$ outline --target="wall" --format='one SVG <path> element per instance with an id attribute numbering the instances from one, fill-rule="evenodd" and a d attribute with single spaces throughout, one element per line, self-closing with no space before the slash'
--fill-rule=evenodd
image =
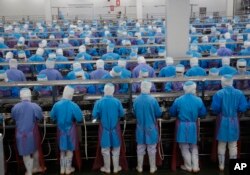
<path id="1" fill-rule="evenodd" d="M 120 11 L 130 17 L 136 17 L 136 9 L 135 5 L 137 0 L 120 0 L 121 2 L 120 7 L 115 7 L 114 11 L 110 13 L 110 5 L 115 5 L 115 0 L 110 0 L 110 2 L 107 0 L 51 0 L 52 14 L 57 15 L 59 6 L 65 16 L 76 16 L 74 15 L 83 16 L 89 19 L 99 18 L 100 16 L 105 17 L 114 16 Z M 44 0 L 0 0 L 0 16 L 4 16 L 37 15 L 44 15 Z M 165 0 L 143 0 L 143 17 L 150 16 L 159 17 L 165 15 Z M 225 14 L 226 10 L 226 0 L 190 0 L 192 4 L 198 4 L 193 9 L 197 14 L 199 11 L 199 7 L 207 7 L 207 12 L 218 11 L 223 15 Z"/>

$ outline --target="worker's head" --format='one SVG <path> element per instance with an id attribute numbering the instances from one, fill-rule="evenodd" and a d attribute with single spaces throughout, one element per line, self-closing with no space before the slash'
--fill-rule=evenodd
<path id="1" fill-rule="evenodd" d="M 63 51 L 62 48 L 57 48 L 56 51 L 56 55 L 63 55 Z"/>
<path id="2" fill-rule="evenodd" d="M 48 81 L 48 79 L 46 74 L 41 74 L 37 75 L 37 81 Z"/>
<path id="3" fill-rule="evenodd" d="M 165 62 L 167 66 L 175 64 L 174 63 L 173 57 L 166 57 Z"/>
<path id="4" fill-rule="evenodd" d="M 232 86 L 233 84 L 233 76 L 231 74 L 227 74 L 223 76 L 222 75 L 221 82 L 222 87 L 228 86 Z"/>
<path id="5" fill-rule="evenodd" d="M 66 85 L 68 86 L 65 86 L 63 93 L 63 98 L 62 96 L 63 99 L 72 100 L 74 93 L 74 88 L 72 86 Z"/>
<path id="6" fill-rule="evenodd" d="M 69 39 L 67 38 L 63 38 L 63 44 L 68 44 L 69 43 Z"/>
<path id="7" fill-rule="evenodd" d="M 219 47 L 226 47 L 226 40 L 224 39 L 220 39 L 219 42 Z"/>
<path id="8" fill-rule="evenodd" d="M 228 65 L 229 67 L 230 63 L 230 58 L 228 57 L 223 57 L 222 60 L 222 65 L 225 66 L 223 65 Z"/>
<path id="9" fill-rule="evenodd" d="M 14 56 L 12 52 L 8 51 L 10 52 L 7 52 L 6 57 L 6 59 L 13 59 Z"/>
<path id="10" fill-rule="evenodd" d="M 54 69 L 55 65 L 55 59 L 51 58 L 48 58 L 45 63 L 47 69 Z"/>
<path id="11" fill-rule="evenodd" d="M 131 52 L 137 54 L 138 52 L 138 47 L 134 45 L 134 46 L 131 47 Z"/>
<path id="12" fill-rule="evenodd" d="M 158 51 L 158 55 L 160 58 L 164 58 L 166 56 L 166 52 L 165 49 L 161 49 Z"/>
<path id="13" fill-rule="evenodd" d="M 217 56 L 217 49 L 213 47 L 213 48 L 210 49 L 210 56 Z"/>
<path id="14" fill-rule="evenodd" d="M 7 82 L 8 80 L 6 72 L 4 70 L 0 70 L 0 82 Z"/>
<path id="15" fill-rule="evenodd" d="M 36 55 L 43 56 L 44 52 L 44 49 L 42 48 L 38 48 L 36 52 Z"/>
<path id="16" fill-rule="evenodd" d="M 21 100 L 26 100 L 31 101 L 31 92 L 29 88 L 22 88 L 20 91 L 20 96 Z"/>
<path id="17" fill-rule="evenodd" d="M 118 62 L 118 66 L 123 67 L 121 68 L 125 68 L 126 67 L 126 63 L 127 63 L 125 59 L 119 59 Z"/>
<path id="18" fill-rule="evenodd" d="M 96 68 L 99 69 L 104 69 L 104 61 L 101 59 L 100 59 L 96 61 Z"/>
<path id="19" fill-rule="evenodd" d="M 219 69 L 217 68 L 211 68 L 209 71 L 209 76 L 218 76 L 219 74 Z"/>
<path id="20" fill-rule="evenodd" d="M 25 51 L 21 50 L 19 51 L 18 52 L 18 59 L 21 60 L 25 60 L 26 59 L 26 55 Z"/>
<path id="21" fill-rule="evenodd" d="M 107 96 L 113 96 L 115 89 L 114 85 L 111 83 L 107 83 L 106 85 L 105 83 L 104 90 L 104 95 Z"/>
<path id="22" fill-rule="evenodd" d="M 114 66 L 110 72 L 110 75 L 113 77 L 117 77 L 121 76 L 121 72 L 122 70 L 120 66 Z"/>
<path id="23" fill-rule="evenodd" d="M 202 37 L 202 42 L 206 43 L 207 41 L 208 43 L 208 35 L 207 37 L 206 35 Z"/>
<path id="24" fill-rule="evenodd" d="M 138 59 L 138 64 L 146 63 L 146 61 L 144 57 L 145 56 L 139 56 Z"/>
<path id="25" fill-rule="evenodd" d="M 193 42 L 190 46 L 190 50 L 193 51 L 198 51 L 198 46 L 196 42 Z"/>
<path id="26" fill-rule="evenodd" d="M 18 63 L 16 59 L 10 59 L 9 62 L 9 66 L 10 68 L 14 68 L 17 69 L 18 65 Z"/>
<path id="27" fill-rule="evenodd" d="M 245 48 L 249 48 L 250 46 L 250 41 L 244 41 L 244 46 Z"/>
<path id="28" fill-rule="evenodd" d="M 231 34 L 228 32 L 224 34 L 224 37 L 227 41 L 227 39 L 231 39 Z"/>
<path id="29" fill-rule="evenodd" d="M 82 67 L 80 63 L 78 62 L 74 62 L 73 65 L 73 71 L 75 71 L 79 69 L 82 69 Z"/>
<path id="30" fill-rule="evenodd" d="M 49 39 L 55 39 L 55 35 L 53 34 L 52 33 L 49 37 Z"/>
<path id="31" fill-rule="evenodd" d="M 146 80 L 145 80 L 141 82 L 141 88 L 140 86 L 141 90 L 141 93 L 149 94 L 152 86 L 152 83 L 150 81 Z"/>
<path id="32" fill-rule="evenodd" d="M 192 81 L 187 81 L 186 83 L 185 81 L 183 88 L 185 92 L 185 94 L 191 94 L 189 93 L 194 94 L 196 93 L 196 83 Z"/>
<path id="33" fill-rule="evenodd" d="M 41 48 L 45 48 L 47 45 L 47 40 L 42 40 L 39 44 L 40 49 Z"/>
<path id="34" fill-rule="evenodd" d="M 86 46 L 85 45 L 81 45 L 78 50 L 80 52 L 78 53 L 86 52 Z"/>
<path id="35" fill-rule="evenodd" d="M 177 64 L 176 67 L 176 77 L 182 77 L 184 75 L 185 69 L 184 65 L 180 64 Z"/>
<path id="36" fill-rule="evenodd" d="M 194 57 L 190 59 L 190 65 L 191 67 L 198 66 L 199 62 L 198 64 L 198 58 L 196 57 Z"/>
<path id="37" fill-rule="evenodd" d="M 145 78 L 149 77 L 149 71 L 145 68 L 141 68 L 139 72 L 139 78 Z"/>
<path id="38" fill-rule="evenodd" d="M 154 44 L 155 42 L 155 38 L 153 37 L 149 37 L 147 41 L 147 44 Z"/>
<path id="39" fill-rule="evenodd" d="M 246 69 L 247 63 L 245 59 L 241 59 L 237 60 L 237 68 L 239 72 L 246 72 Z"/>
<path id="40" fill-rule="evenodd" d="M 107 50 L 108 54 L 109 52 L 113 52 L 114 50 L 115 45 L 111 43 L 107 46 Z"/>
<path id="41" fill-rule="evenodd" d="M 137 60 L 137 53 L 131 52 L 129 56 L 131 60 Z"/>

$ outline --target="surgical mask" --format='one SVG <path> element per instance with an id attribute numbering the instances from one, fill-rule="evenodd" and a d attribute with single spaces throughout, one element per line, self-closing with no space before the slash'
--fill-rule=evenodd
<path id="1" fill-rule="evenodd" d="M 238 66 L 238 71 L 242 73 L 245 72 L 246 72 L 246 66 Z"/>
<path id="2" fill-rule="evenodd" d="M 176 77 L 182 77 L 183 76 L 183 72 L 176 72 Z"/>

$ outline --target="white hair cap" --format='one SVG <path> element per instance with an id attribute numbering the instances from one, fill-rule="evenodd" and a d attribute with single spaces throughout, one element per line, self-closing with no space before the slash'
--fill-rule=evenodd
<path id="1" fill-rule="evenodd" d="M 225 39 L 230 39 L 231 38 L 231 34 L 228 32 L 224 34 Z"/>
<path id="2" fill-rule="evenodd" d="M 152 86 L 152 83 L 149 81 L 146 80 L 141 82 L 141 88 L 140 86 L 141 90 L 141 93 L 144 93 L 149 94 Z"/>
<path id="3" fill-rule="evenodd" d="M 240 59 L 238 60 L 237 61 L 237 67 L 243 66 L 246 67 L 247 63 L 245 59 Z"/>
<path id="4" fill-rule="evenodd" d="M 194 94 L 196 93 L 196 83 L 192 81 L 187 81 L 186 83 L 185 81 L 183 88 L 185 92 L 185 94 L 191 93 Z"/>
<path id="5" fill-rule="evenodd" d="M 159 26 L 156 31 L 157 33 L 161 33 L 162 31 L 162 30 Z"/>
<path id="6" fill-rule="evenodd" d="M 165 61 L 166 63 L 166 65 L 173 65 L 174 63 L 173 57 L 167 57 Z"/>
<path id="7" fill-rule="evenodd" d="M 122 67 L 126 67 L 126 60 L 122 59 L 119 59 L 118 62 L 118 66 Z"/>
<path id="8" fill-rule="evenodd" d="M 65 86 L 63 93 L 63 98 L 62 96 L 63 99 L 72 100 L 74 93 L 74 88 L 71 86 Z"/>
<path id="9" fill-rule="evenodd" d="M 113 96 L 115 89 L 114 85 L 110 83 L 106 83 L 108 84 L 105 84 L 104 89 L 104 95 L 107 96 Z"/>
<path id="10" fill-rule="evenodd" d="M 146 63 L 146 61 L 144 57 L 143 56 L 139 56 L 138 59 L 138 64 L 145 63 Z"/>
<path id="11" fill-rule="evenodd" d="M 44 49 L 40 48 L 38 48 L 36 52 L 36 55 L 42 56 L 44 53 Z"/>
<path id="12" fill-rule="evenodd" d="M 194 57 L 190 59 L 190 65 L 191 67 L 199 65 L 198 64 L 198 58 L 196 57 Z"/>
<path id="13" fill-rule="evenodd" d="M 75 62 L 74 64 L 73 62 L 73 70 L 82 69 L 81 64 L 79 62 Z"/>
<path id="14" fill-rule="evenodd" d="M 223 57 L 222 60 L 222 65 L 230 65 L 230 58 L 228 57 Z"/>
<path id="15" fill-rule="evenodd" d="M 78 50 L 79 50 L 79 53 L 84 52 L 86 52 L 86 46 L 85 45 L 81 45 Z"/>
<path id="16" fill-rule="evenodd" d="M 56 54 L 59 55 L 63 55 L 63 51 L 62 48 L 58 48 L 57 50 L 56 48 Z"/>
<path id="17" fill-rule="evenodd" d="M 250 29 L 250 24 L 247 24 L 246 27 L 248 29 Z"/>
<path id="18" fill-rule="evenodd" d="M 11 59 L 10 58 L 9 63 L 10 68 L 17 68 L 18 67 L 18 63 L 16 59 Z"/>
<path id="19" fill-rule="evenodd" d="M 104 69 L 104 61 L 101 59 L 100 59 L 96 61 L 96 68 L 99 69 Z"/>
<path id="20" fill-rule="evenodd" d="M 0 37 L 0 43 L 4 43 L 4 38 L 2 37 Z"/>
<path id="21" fill-rule="evenodd" d="M 227 86 L 232 86 L 233 84 L 233 76 L 229 74 L 224 75 L 221 79 L 221 83 L 222 87 Z"/>
<path id="22" fill-rule="evenodd" d="M 14 56 L 12 52 L 7 52 L 6 57 L 6 59 L 13 59 Z"/>
<path id="23" fill-rule="evenodd" d="M 66 44 L 70 41 L 69 40 L 68 38 L 63 38 L 63 43 Z"/>
<path id="24" fill-rule="evenodd" d="M 54 69 L 55 65 L 55 60 L 50 58 L 48 58 L 45 63 L 47 69 Z"/>
<path id="25" fill-rule="evenodd" d="M 22 88 L 20 91 L 20 96 L 21 100 L 27 100 L 31 101 L 31 93 L 30 89 L 26 88 Z"/>
<path id="26" fill-rule="evenodd" d="M 250 47 L 250 41 L 244 41 L 244 47 L 246 48 Z"/>

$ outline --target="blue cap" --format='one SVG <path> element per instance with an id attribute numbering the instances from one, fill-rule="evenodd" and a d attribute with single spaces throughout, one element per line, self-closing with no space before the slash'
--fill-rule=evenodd
<path id="1" fill-rule="evenodd" d="M 18 55 L 23 54 L 25 54 L 25 51 L 21 50 L 19 50 L 18 53 Z"/>
<path id="2" fill-rule="evenodd" d="M 113 69 L 114 72 L 117 73 L 121 73 L 122 69 L 120 66 L 114 66 Z"/>
<path id="3" fill-rule="evenodd" d="M 47 75 L 45 74 L 41 74 L 37 75 L 37 80 L 47 80 Z"/>
<path id="4" fill-rule="evenodd" d="M 141 68 L 140 71 L 140 72 L 145 73 L 149 72 L 147 71 L 149 70 L 145 68 Z"/>
<path id="5" fill-rule="evenodd" d="M 210 49 L 210 53 L 215 53 L 213 54 L 217 53 L 217 49 L 213 47 Z"/>
<path id="6" fill-rule="evenodd" d="M 111 43 L 107 46 L 110 48 L 114 48 L 116 46 L 112 43 Z"/>
<path id="7" fill-rule="evenodd" d="M 222 76 L 224 77 L 223 78 L 226 80 L 228 80 L 228 81 L 233 79 L 233 76 L 230 74 L 226 74 Z"/>
<path id="8" fill-rule="evenodd" d="M 211 68 L 209 71 L 209 73 L 211 73 L 215 74 L 219 73 L 219 69 L 215 68 Z"/>
<path id="9" fill-rule="evenodd" d="M 131 48 L 134 49 L 138 49 L 138 46 L 133 45 Z"/>
<path id="10" fill-rule="evenodd" d="M 192 81 L 188 81 L 184 83 L 184 86 L 190 86 L 195 84 L 196 83 Z"/>

